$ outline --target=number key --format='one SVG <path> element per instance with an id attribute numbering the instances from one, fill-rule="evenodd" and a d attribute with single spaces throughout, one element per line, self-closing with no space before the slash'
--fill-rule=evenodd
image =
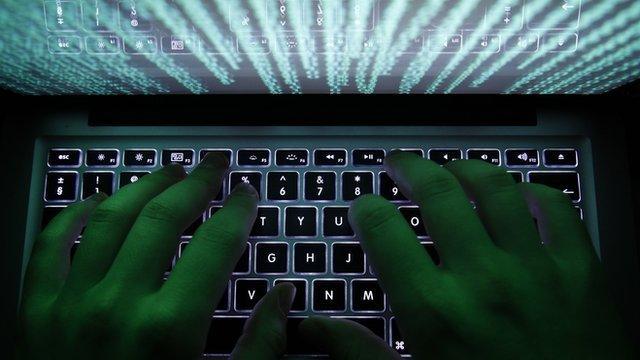
<path id="1" fill-rule="evenodd" d="M 280 201 L 295 200 L 298 198 L 298 172 L 269 172 L 267 178 L 267 198 L 270 200 L 282 200 Z"/>
<path id="2" fill-rule="evenodd" d="M 373 173 L 369 172 L 344 172 L 342 175 L 342 190 L 343 200 L 349 201 L 353 200 L 362 195 L 370 193 L 373 193 Z"/>
<path id="3" fill-rule="evenodd" d="M 408 200 L 400 191 L 396 183 L 390 178 L 386 172 L 380 172 L 379 177 L 380 195 L 388 200 L 393 201 L 406 201 Z"/>
<path id="4" fill-rule="evenodd" d="M 325 201 L 336 200 L 336 174 L 333 172 L 309 172 L 305 174 L 305 199 L 308 200 Z"/>

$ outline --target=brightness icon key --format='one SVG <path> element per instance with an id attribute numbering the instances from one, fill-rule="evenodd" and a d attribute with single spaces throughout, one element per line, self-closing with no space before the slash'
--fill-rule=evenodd
<path id="1" fill-rule="evenodd" d="M 144 149 L 129 149 L 125 150 L 124 159 L 124 166 L 141 166 L 148 167 L 155 166 L 156 158 L 156 151 L 152 149 L 148 150 Z"/>
<path id="2" fill-rule="evenodd" d="M 125 53 L 134 55 L 151 54 L 155 54 L 157 51 L 157 39 L 153 36 L 131 36 L 124 38 L 124 49 Z"/>
<path id="3" fill-rule="evenodd" d="M 106 54 L 116 54 L 120 52 L 120 39 L 116 36 L 89 36 L 85 38 L 85 46 L 89 54 L 99 55 Z"/>

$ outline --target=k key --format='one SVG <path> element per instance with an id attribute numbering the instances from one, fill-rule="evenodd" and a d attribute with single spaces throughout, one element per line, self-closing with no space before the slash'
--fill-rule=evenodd
<path id="1" fill-rule="evenodd" d="M 270 200 L 278 200 L 282 201 L 291 200 L 298 200 L 298 172 L 269 172 L 267 178 L 267 198 Z"/>
<path id="2" fill-rule="evenodd" d="M 338 312 L 346 310 L 346 282 L 343 280 L 313 280 L 313 310 L 321 312 Z"/>
<path id="3" fill-rule="evenodd" d="M 113 192 L 113 188 L 114 174 L 111 172 L 87 172 L 83 174 L 82 195 L 82 199 L 86 199 L 94 194 L 101 192 L 106 194 L 110 196 Z"/>
<path id="4" fill-rule="evenodd" d="M 307 172 L 305 175 L 305 200 L 322 201 L 330 201 L 336 199 L 336 174 L 333 172 Z"/>
<path id="5" fill-rule="evenodd" d="M 285 235 L 288 237 L 302 236 L 307 237 L 311 237 L 316 236 L 317 214 L 317 209 L 314 207 L 287 207 L 285 210 Z"/>
<path id="6" fill-rule="evenodd" d="M 354 200 L 362 195 L 373 193 L 373 174 L 370 172 L 344 172 L 342 175 L 342 190 L 343 200 L 348 201 Z"/>
<path id="7" fill-rule="evenodd" d="M 323 235 L 329 237 L 351 237 L 355 235 L 348 221 L 348 215 L 349 207 L 325 207 L 323 210 Z"/>
<path id="8" fill-rule="evenodd" d="M 326 244 L 322 243 L 298 243 L 294 245 L 294 272 L 303 274 L 314 273 L 326 273 Z"/>
<path id="9" fill-rule="evenodd" d="M 263 296 L 267 293 L 268 287 L 268 281 L 265 279 L 237 279 L 235 286 L 235 307 L 237 311 L 251 311 Z"/>

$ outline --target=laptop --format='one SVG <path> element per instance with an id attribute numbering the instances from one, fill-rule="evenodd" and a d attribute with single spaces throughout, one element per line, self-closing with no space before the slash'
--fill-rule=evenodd
<path id="1" fill-rule="evenodd" d="M 377 193 L 397 205 L 436 264 L 439 257 L 413 203 L 404 197 L 380 166 L 391 149 L 404 149 L 441 164 L 462 159 L 477 159 L 506 169 L 516 181 L 546 184 L 566 193 L 591 235 L 594 246 L 612 280 L 612 288 L 631 324 L 638 320 L 638 250 L 635 238 L 628 141 L 624 128 L 607 121 L 622 119 L 621 109 L 632 107 L 613 95 L 584 96 L 590 94 L 637 93 L 640 76 L 640 2 L 623 0 L 447 0 L 443 1 L 377 0 L 152 0 L 41 0 L 37 1 L 5 1 L 0 7 L 0 85 L 6 98 L 24 106 L 21 114 L 7 115 L 8 120 L 21 120 L 17 131 L 3 135 L 3 146 L 13 148 L 16 180 L 5 179 L 16 209 L 6 226 L 12 242 L 6 250 L 15 313 L 22 278 L 36 234 L 64 207 L 98 192 L 111 194 L 169 163 L 181 163 L 190 172 L 209 151 L 227 156 L 232 167 L 222 189 L 207 209 L 181 237 L 173 260 L 165 267 L 168 276 L 200 224 L 215 214 L 233 187 L 240 182 L 250 182 L 260 193 L 258 216 L 245 251 L 228 283 L 227 290 L 212 316 L 212 325 L 227 331 L 210 335 L 203 356 L 224 357 L 230 353 L 259 297 L 280 281 L 291 281 L 298 289 L 290 316 L 289 355 L 317 355 L 296 338 L 295 326 L 312 313 L 351 319 L 367 327 L 403 356 L 408 356 L 391 309 L 347 219 L 348 205 L 361 194 Z M 81 236 L 73 248 L 82 246 Z"/>

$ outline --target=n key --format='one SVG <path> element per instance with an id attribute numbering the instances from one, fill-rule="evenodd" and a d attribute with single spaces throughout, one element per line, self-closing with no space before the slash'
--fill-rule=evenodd
<path id="1" fill-rule="evenodd" d="M 321 312 L 338 312 L 346 310 L 346 284 L 345 280 L 314 280 L 312 285 L 313 289 L 313 310 Z"/>

